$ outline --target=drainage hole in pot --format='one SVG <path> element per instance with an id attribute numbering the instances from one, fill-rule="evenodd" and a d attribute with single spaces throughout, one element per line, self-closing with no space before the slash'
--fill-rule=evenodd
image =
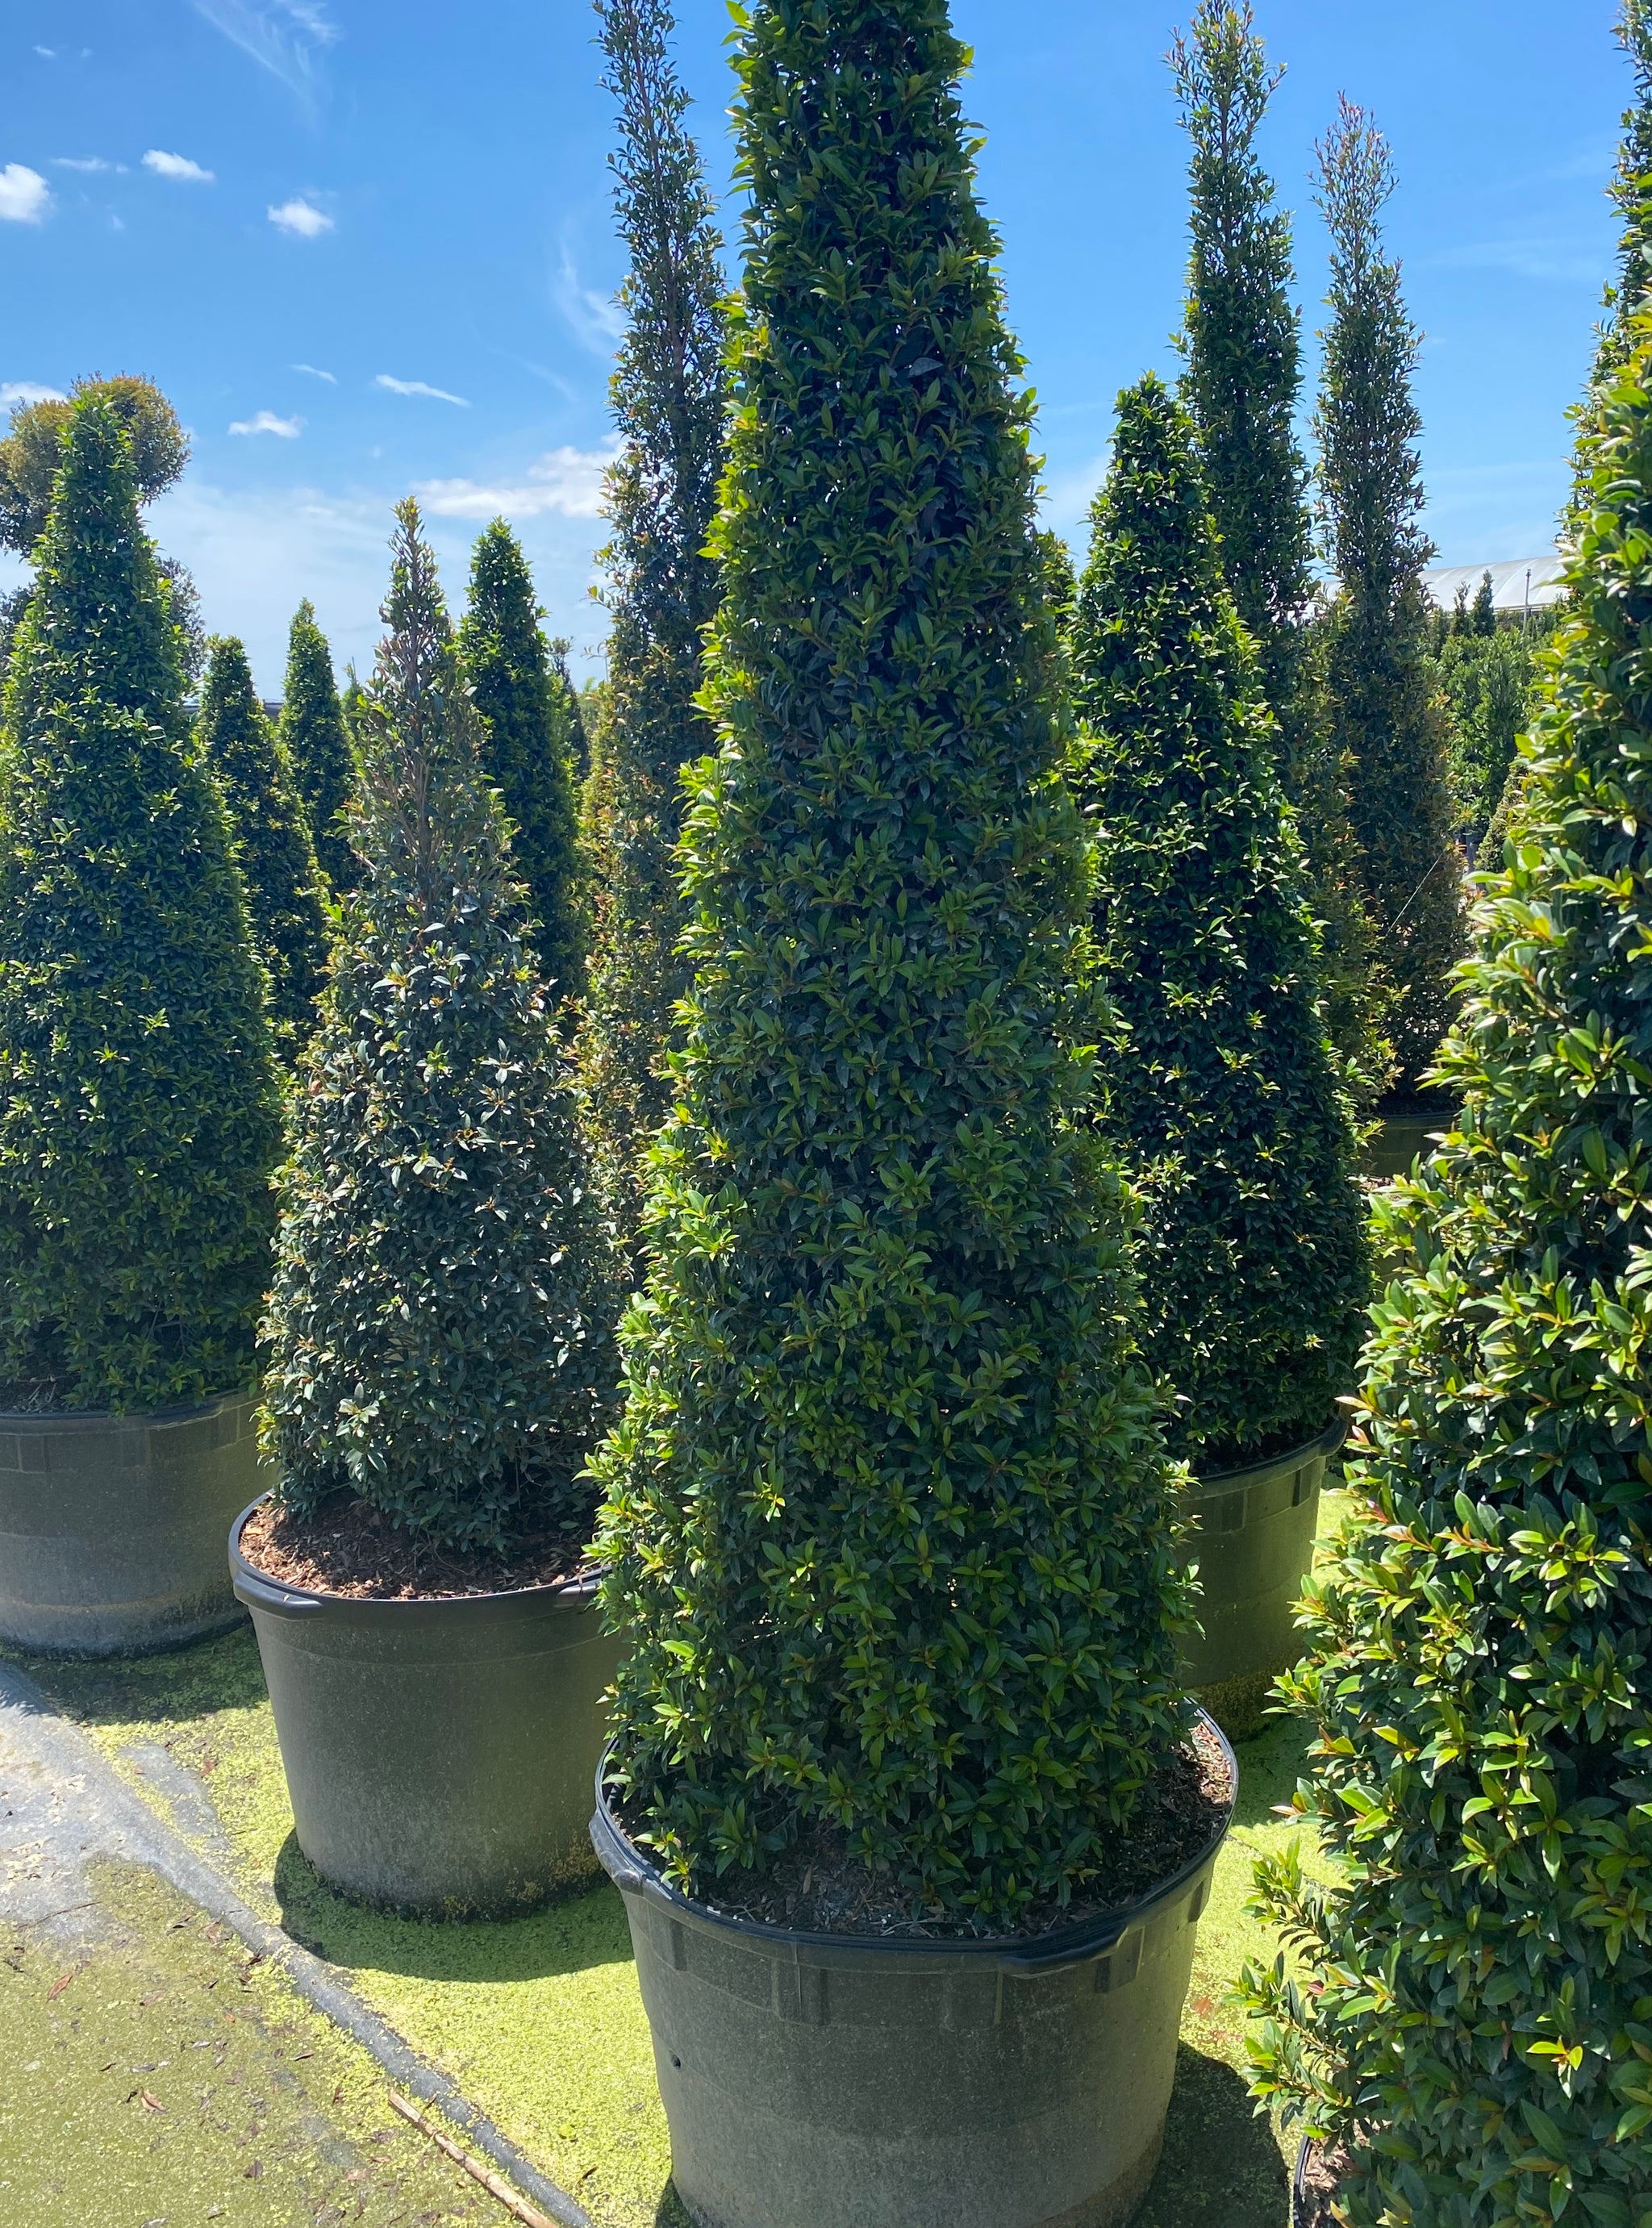
<path id="1" fill-rule="evenodd" d="M 681 2058 L 674 2053 L 671 2057 L 671 2063 L 674 2068 L 680 2070 L 682 2064 Z"/>

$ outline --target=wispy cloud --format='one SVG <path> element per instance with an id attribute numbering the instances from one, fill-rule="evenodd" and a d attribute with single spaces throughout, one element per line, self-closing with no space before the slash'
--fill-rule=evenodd
<path id="1" fill-rule="evenodd" d="M 52 206 L 48 182 L 36 171 L 21 163 L 10 163 L 0 169 L 0 221 L 31 223 L 39 223 Z"/>
<path id="2" fill-rule="evenodd" d="M 463 478 L 438 479 L 418 483 L 415 491 L 429 512 L 439 516 L 486 519 L 500 515 L 522 518 L 554 513 L 568 518 L 588 519 L 601 515 L 605 474 L 617 451 L 617 443 L 596 451 L 582 451 L 566 445 L 548 452 L 530 466 L 520 482 L 486 483 Z"/>
<path id="3" fill-rule="evenodd" d="M 334 228 L 335 219 L 303 197 L 294 197 L 285 203 L 267 208 L 268 220 L 279 229 L 297 237 L 313 239 Z"/>
<path id="4" fill-rule="evenodd" d="M 42 45 L 35 44 L 33 48 L 34 53 L 40 58 L 49 60 L 58 59 L 57 51 Z"/>
<path id="5" fill-rule="evenodd" d="M 216 174 L 184 156 L 152 148 L 142 157 L 143 166 L 165 180 L 181 182 L 214 182 Z"/>
<path id="6" fill-rule="evenodd" d="M 1610 268 L 1610 250 L 1602 240 L 1534 233 L 1527 235 L 1472 242 L 1412 259 L 1412 268 L 1479 269 L 1508 272 L 1521 277 L 1544 281 L 1597 286 L 1603 283 Z"/>
<path id="7" fill-rule="evenodd" d="M 298 439 L 302 431 L 304 421 L 300 417 L 284 418 L 267 409 L 260 409 L 250 419 L 232 422 L 227 430 L 231 436 L 252 436 L 269 434 L 285 439 Z"/>
<path id="8" fill-rule="evenodd" d="M 52 158 L 52 166 L 67 171 L 87 174 L 118 172 L 124 173 L 127 166 L 100 157 L 85 157 L 81 158 Z"/>
<path id="9" fill-rule="evenodd" d="M 308 375 L 334 386 L 337 384 L 336 375 L 324 369 L 305 363 L 293 363 L 291 368 L 293 371 Z"/>
<path id="10" fill-rule="evenodd" d="M 387 374 L 375 375 L 375 384 L 377 387 L 401 395 L 437 400 L 467 409 L 472 406 L 467 399 L 421 381 L 405 381 Z"/>
<path id="11" fill-rule="evenodd" d="M 61 400 L 67 399 L 62 391 L 48 386 L 28 381 L 0 382 L 0 410 L 49 400 Z"/>
<path id="12" fill-rule="evenodd" d="M 317 57 L 341 35 L 317 0 L 191 0 L 197 12 L 244 53 L 288 86 L 306 107 L 313 107 L 323 86 Z"/>
<path id="13" fill-rule="evenodd" d="M 559 267 L 552 284 L 554 303 L 582 344 L 601 358 L 610 358 L 625 330 L 625 317 L 616 298 L 587 287 L 581 282 L 568 234 L 565 231 L 561 240 Z"/>

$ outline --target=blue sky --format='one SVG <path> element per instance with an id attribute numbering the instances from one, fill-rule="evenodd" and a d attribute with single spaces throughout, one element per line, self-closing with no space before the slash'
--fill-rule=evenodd
<path id="1" fill-rule="evenodd" d="M 611 128 L 585 0 L 3 0 L 0 26 L 0 392 L 62 387 L 84 371 L 144 371 L 172 394 L 195 440 L 189 475 L 151 514 L 157 537 L 195 570 L 210 627 L 245 636 L 266 692 L 278 689 L 289 612 L 308 593 L 341 656 L 371 661 L 391 505 L 411 487 L 422 492 L 455 603 L 470 542 L 500 507 L 522 532 L 551 619 L 587 664 L 599 653 L 603 618 L 589 599 L 620 254 L 611 226 L 605 159 Z M 1298 275 L 1311 335 L 1323 285 L 1323 241 L 1306 173 L 1340 90 L 1370 106 L 1393 143 L 1401 182 L 1389 218 L 1412 311 L 1427 336 L 1418 381 L 1431 529 L 1445 563 L 1540 554 L 1563 493 L 1568 407 L 1585 370 L 1614 227 L 1604 195 L 1628 81 L 1604 0 L 1258 0 L 1258 26 L 1288 74 L 1267 125 L 1265 154 L 1297 218 Z M 954 0 L 959 31 L 976 49 L 967 106 L 986 131 L 982 191 L 1002 236 L 1008 309 L 1039 393 L 1051 522 L 1072 534 L 1102 471 L 1115 392 L 1150 364 L 1169 370 L 1185 253 L 1184 149 L 1162 58 L 1184 0 Z M 714 182 L 727 177 L 727 17 L 720 0 L 681 0 L 677 49 Z"/>

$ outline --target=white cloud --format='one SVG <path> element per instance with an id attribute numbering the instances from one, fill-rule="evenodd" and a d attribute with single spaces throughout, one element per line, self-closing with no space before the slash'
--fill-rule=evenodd
<path id="1" fill-rule="evenodd" d="M 336 374 L 306 363 L 293 363 L 291 368 L 293 371 L 311 376 L 334 386 L 337 384 Z"/>
<path id="2" fill-rule="evenodd" d="M 187 157 L 152 148 L 142 157 L 143 166 L 166 180 L 181 182 L 213 182 L 216 175 Z"/>
<path id="3" fill-rule="evenodd" d="M 472 407 L 467 399 L 421 381 L 403 381 L 386 373 L 375 375 L 375 386 L 401 395 L 437 400 L 467 409 Z"/>
<path id="4" fill-rule="evenodd" d="M 298 439 L 302 430 L 304 420 L 299 417 L 284 418 L 267 409 L 259 409 L 250 420 L 233 421 L 227 429 L 230 435 L 241 436 L 272 434 L 285 439 Z"/>
<path id="5" fill-rule="evenodd" d="M 298 237 L 311 239 L 334 228 L 334 219 L 302 197 L 294 197 L 282 205 L 270 207 L 267 211 L 268 220 L 279 228 Z"/>
<path id="6" fill-rule="evenodd" d="M 57 58 L 57 51 L 36 43 L 33 49 L 34 53 L 42 59 L 54 60 Z"/>
<path id="7" fill-rule="evenodd" d="M 317 0 L 270 0 L 270 4 L 258 5 L 254 0 L 191 0 L 197 12 L 243 52 L 288 86 L 305 107 L 313 109 L 322 84 L 317 55 L 341 35 Z"/>
<path id="8" fill-rule="evenodd" d="M 50 208 L 51 199 L 48 183 L 40 174 L 22 163 L 11 163 L 0 169 L 0 221 L 38 223 Z"/>
<path id="9" fill-rule="evenodd" d="M 555 304 L 582 343 L 594 354 L 605 359 L 612 355 L 615 345 L 625 331 L 625 317 L 616 298 L 586 287 L 580 279 L 567 231 L 561 240 L 560 267 L 552 284 Z"/>
<path id="10" fill-rule="evenodd" d="M 21 381 L 0 382 L 0 410 L 49 400 L 67 400 L 61 390 L 33 381 Z"/>
<path id="11" fill-rule="evenodd" d="M 53 167 L 78 173 L 125 172 L 125 166 L 99 157 L 81 158 L 53 158 Z"/>
<path id="12" fill-rule="evenodd" d="M 605 474 L 618 449 L 618 443 L 589 452 L 567 445 L 550 451 L 528 467 L 522 481 L 492 483 L 462 478 L 439 479 L 416 483 L 415 492 L 432 515 L 477 519 L 503 515 L 522 518 L 553 514 L 573 519 L 595 519 L 602 515 Z"/>

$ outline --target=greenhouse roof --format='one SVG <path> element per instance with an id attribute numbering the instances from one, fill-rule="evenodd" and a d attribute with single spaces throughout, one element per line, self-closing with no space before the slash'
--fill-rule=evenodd
<path id="1" fill-rule="evenodd" d="M 1465 587 L 1471 603 L 1484 575 L 1491 575 L 1494 609 L 1500 613 L 1518 613 L 1527 609 L 1540 609 L 1559 602 L 1564 595 L 1564 560 L 1553 552 L 1540 557 L 1433 569 L 1423 574 L 1425 591 L 1436 608 L 1450 611 L 1460 590 Z"/>

